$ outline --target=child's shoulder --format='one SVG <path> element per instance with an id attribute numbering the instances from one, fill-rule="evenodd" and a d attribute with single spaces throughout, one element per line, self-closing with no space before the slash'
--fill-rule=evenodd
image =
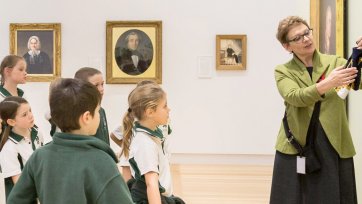
<path id="1" fill-rule="evenodd" d="M 137 147 L 138 147 L 142 149 L 151 148 L 149 147 L 157 148 L 158 144 L 157 140 L 159 140 L 154 136 L 153 136 L 146 132 L 140 131 L 136 131 L 136 132 L 133 139 L 132 138 L 131 146 L 138 149 Z"/>
<path id="2" fill-rule="evenodd" d="M 152 141 L 151 137 L 153 136 L 149 133 L 144 131 L 135 131 L 134 136 L 133 140 L 134 138 L 134 140 L 145 141 Z"/>
<path id="3" fill-rule="evenodd" d="M 56 144 L 53 140 L 34 151 L 33 155 L 34 154 L 43 158 L 49 157 L 51 159 L 54 157 L 60 158 L 65 157 L 70 154 L 75 156 L 74 157 L 74 158 L 78 157 L 81 158 L 78 162 L 80 163 L 92 161 L 98 161 L 96 162 L 90 162 L 93 163 L 106 163 L 110 161 L 113 161 L 111 156 L 104 151 L 96 148 L 87 148 L 85 149 L 80 147 L 74 146 L 69 146 L 67 147 Z"/>
<path id="4" fill-rule="evenodd" d="M 11 153 L 10 152 L 16 153 L 17 151 L 17 146 L 16 148 L 17 142 L 14 141 L 9 138 L 5 143 L 0 153 L 0 154 L 4 155 L 3 154 Z"/>

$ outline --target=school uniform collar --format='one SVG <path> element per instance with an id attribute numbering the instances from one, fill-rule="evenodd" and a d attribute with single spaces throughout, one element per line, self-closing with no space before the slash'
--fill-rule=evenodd
<path id="1" fill-rule="evenodd" d="M 312 80 L 310 77 L 305 65 L 303 63 L 296 55 L 293 55 L 293 59 L 287 64 L 293 65 L 293 64 L 298 66 L 291 66 L 289 70 L 295 74 L 308 86 L 309 86 L 316 83 L 329 67 L 329 63 L 324 62 L 322 58 L 321 57 L 321 53 L 317 50 L 316 49 L 313 55 L 313 67 Z M 324 63 L 325 67 L 322 67 Z"/>
<path id="2" fill-rule="evenodd" d="M 150 135 L 151 136 L 157 137 L 158 138 L 162 140 L 163 140 L 164 137 L 162 133 L 162 130 L 157 127 L 156 130 L 152 130 L 139 124 L 138 122 L 135 122 L 135 126 L 134 128 L 136 132 L 144 132 Z"/>
<path id="3" fill-rule="evenodd" d="M 56 132 L 53 137 L 53 143 L 57 145 L 72 147 L 79 148 L 94 149 L 98 149 L 103 151 L 112 157 L 113 160 L 118 163 L 118 160 L 115 154 L 108 144 L 104 142 L 93 136 L 81 135 L 60 132 Z"/>
<path id="4" fill-rule="evenodd" d="M 2 86 L 4 85 L 0 85 L 0 94 L 4 96 L 4 97 L 13 96 L 7 91 L 9 90 L 7 90 Z M 17 89 L 17 93 L 19 97 L 23 97 L 24 93 L 24 91 L 18 88 Z"/>
<path id="5" fill-rule="evenodd" d="M 24 139 L 25 138 L 17 134 L 12 131 L 10 131 L 9 136 L 9 138 L 13 140 L 15 143 L 19 143 L 20 141 Z"/>
<path id="6" fill-rule="evenodd" d="M 10 139 L 17 144 L 23 140 L 24 140 L 24 137 L 12 131 L 10 131 L 9 136 Z M 33 142 L 37 139 L 38 135 L 38 131 L 37 126 L 34 125 L 34 127 L 30 129 L 31 133 L 31 141 L 33 145 L 35 143 Z"/>

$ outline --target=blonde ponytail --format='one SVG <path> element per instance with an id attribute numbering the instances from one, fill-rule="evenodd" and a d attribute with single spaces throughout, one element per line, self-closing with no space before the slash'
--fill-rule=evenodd
<path id="1" fill-rule="evenodd" d="M 131 141 L 133 125 L 134 121 L 134 117 L 130 108 L 126 113 L 123 119 L 123 131 L 122 148 L 122 155 L 124 154 L 127 159 L 129 155 L 129 150 Z"/>

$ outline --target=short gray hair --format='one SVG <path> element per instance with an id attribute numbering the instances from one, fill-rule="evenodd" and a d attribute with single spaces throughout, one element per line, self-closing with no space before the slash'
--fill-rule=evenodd
<path id="1" fill-rule="evenodd" d="M 291 29 L 292 28 L 297 25 L 302 24 L 306 25 L 310 30 L 310 27 L 306 21 L 300 17 L 298 16 L 289 16 L 284 19 L 282 19 L 279 23 L 277 32 L 276 36 L 278 40 L 281 44 L 288 43 L 287 35 Z"/>

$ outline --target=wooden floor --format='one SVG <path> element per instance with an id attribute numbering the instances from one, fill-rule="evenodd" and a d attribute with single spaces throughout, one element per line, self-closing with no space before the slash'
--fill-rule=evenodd
<path id="1" fill-rule="evenodd" d="M 265 204 L 269 203 L 269 199 L 272 171 L 272 166 L 252 165 L 217 165 L 181 164 L 174 164 L 171 166 L 174 186 L 174 194 L 184 199 L 187 204 Z M 5 203 L 4 194 L 0 198 L 0 204 Z M 0 188 L 4 186 L 1 184 Z"/>
<path id="2" fill-rule="evenodd" d="M 192 164 L 188 165 L 173 164 L 172 167 L 172 171 L 175 195 L 179 196 L 185 200 L 187 204 L 265 204 L 269 203 L 269 199 L 272 173 L 272 166 L 248 165 L 196 165 Z"/>

